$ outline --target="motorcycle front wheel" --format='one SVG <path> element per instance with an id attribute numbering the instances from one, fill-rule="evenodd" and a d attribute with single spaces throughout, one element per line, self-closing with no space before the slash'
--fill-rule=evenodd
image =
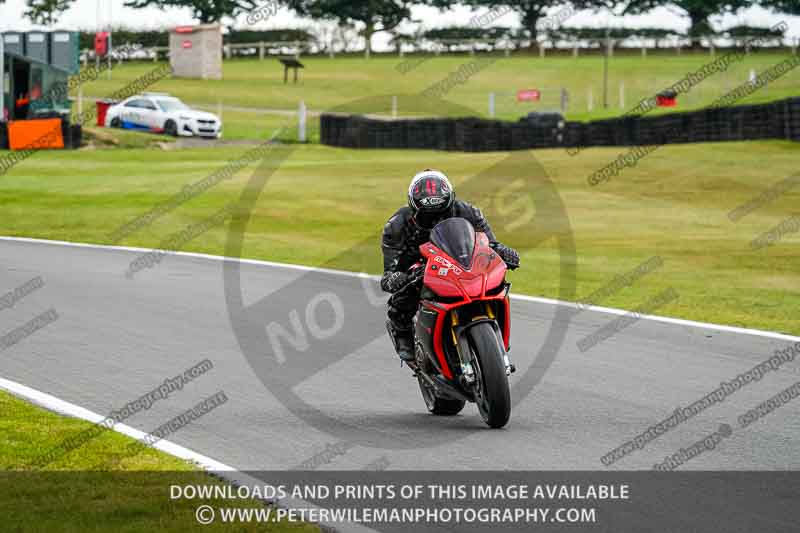
<path id="1" fill-rule="evenodd" d="M 479 411 L 485 423 L 493 428 L 500 428 L 506 425 L 510 417 L 511 405 L 509 385 L 502 352 L 495 331 L 489 323 L 484 322 L 477 324 L 469 329 L 467 333 L 474 360 L 473 366 L 476 374 L 475 391 L 476 402 Z"/>

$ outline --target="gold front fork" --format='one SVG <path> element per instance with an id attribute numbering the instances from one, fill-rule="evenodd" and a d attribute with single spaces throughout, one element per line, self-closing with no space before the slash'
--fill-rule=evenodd
<path id="1" fill-rule="evenodd" d="M 457 313 L 455 310 L 451 311 L 451 332 L 453 343 L 453 344 L 457 346 L 458 342 L 457 343 L 457 338 L 455 332 L 455 327 L 458 326 L 458 318 Z"/>

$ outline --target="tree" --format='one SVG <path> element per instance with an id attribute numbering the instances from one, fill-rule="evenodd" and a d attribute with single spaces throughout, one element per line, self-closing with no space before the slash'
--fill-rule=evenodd
<path id="1" fill-rule="evenodd" d="M 714 34 L 709 21 L 709 16 L 730 13 L 734 13 L 739 10 L 756 4 L 757 0 L 674 0 L 667 4 L 662 0 L 632 0 L 625 8 L 623 13 L 639 14 L 649 11 L 656 7 L 665 6 L 678 9 L 680 15 L 690 19 L 690 28 L 688 33 L 693 42 L 698 41 L 700 36 Z"/>
<path id="2" fill-rule="evenodd" d="M 410 8 L 417 0 L 284 0 L 284 3 L 298 14 L 316 19 L 336 20 L 341 24 L 361 23 L 364 27 L 360 32 L 366 42 L 365 56 L 369 59 L 372 49 L 372 36 L 379 32 L 389 32 L 411 16 Z"/>
<path id="3" fill-rule="evenodd" d="M 193 17 L 197 19 L 202 23 L 214 23 L 221 22 L 222 18 L 227 17 L 233 18 L 240 14 L 251 11 L 257 8 L 262 2 L 258 0 L 129 0 L 125 2 L 125 7 L 140 8 L 154 6 L 159 8 L 178 7 L 190 8 L 193 13 Z"/>
<path id="4" fill-rule="evenodd" d="M 793 15 L 800 15 L 800 0 L 760 0 L 756 3 L 775 12 Z"/>
<path id="5" fill-rule="evenodd" d="M 491 9 L 497 16 L 483 17 L 489 20 L 499 19 L 506 11 L 514 11 L 519 15 L 522 25 L 531 41 L 530 47 L 534 49 L 537 45 L 536 39 L 538 34 L 537 25 L 541 21 L 545 21 L 549 29 L 559 26 L 576 11 L 582 9 L 595 9 L 605 7 L 612 8 L 618 0 L 576 0 L 572 1 L 554 0 L 464 0 L 460 3 L 476 8 L 482 7 Z M 453 2 L 449 0 L 434 0 L 431 4 L 443 9 L 451 7 Z"/>
<path id="6" fill-rule="evenodd" d="M 51 26 L 56 23 L 61 14 L 69 8 L 74 0 L 27 0 L 27 9 L 24 13 L 25 17 L 35 24 L 39 24 L 47 26 Z"/>

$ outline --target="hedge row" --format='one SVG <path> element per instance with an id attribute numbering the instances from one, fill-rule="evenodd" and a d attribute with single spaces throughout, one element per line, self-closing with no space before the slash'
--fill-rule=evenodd
<path id="1" fill-rule="evenodd" d="M 473 152 L 514 150 L 536 148 L 605 146 L 621 146 L 771 139 L 789 139 L 800 142 L 800 98 L 792 98 L 767 104 L 736 106 L 667 114 L 649 117 L 632 116 L 586 122 L 565 122 L 558 114 L 532 115 L 514 122 L 473 118 L 452 118 L 384 120 L 355 115 L 322 114 L 321 119 L 321 142 L 327 145 L 356 148 L 415 148 Z"/>

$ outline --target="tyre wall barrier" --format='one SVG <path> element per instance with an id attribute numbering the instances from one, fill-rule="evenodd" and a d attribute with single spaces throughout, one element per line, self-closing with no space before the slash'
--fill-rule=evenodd
<path id="1" fill-rule="evenodd" d="M 630 146 L 771 139 L 787 139 L 800 142 L 800 98 L 791 98 L 765 104 L 710 108 L 645 117 L 636 115 L 585 122 L 564 121 L 559 114 L 534 114 L 514 122 L 468 117 L 387 120 L 356 115 L 322 114 L 320 120 L 321 142 L 326 145 L 355 148 L 401 148 L 432 149 L 471 152 L 519 150 L 537 148 L 609 146 Z"/>

